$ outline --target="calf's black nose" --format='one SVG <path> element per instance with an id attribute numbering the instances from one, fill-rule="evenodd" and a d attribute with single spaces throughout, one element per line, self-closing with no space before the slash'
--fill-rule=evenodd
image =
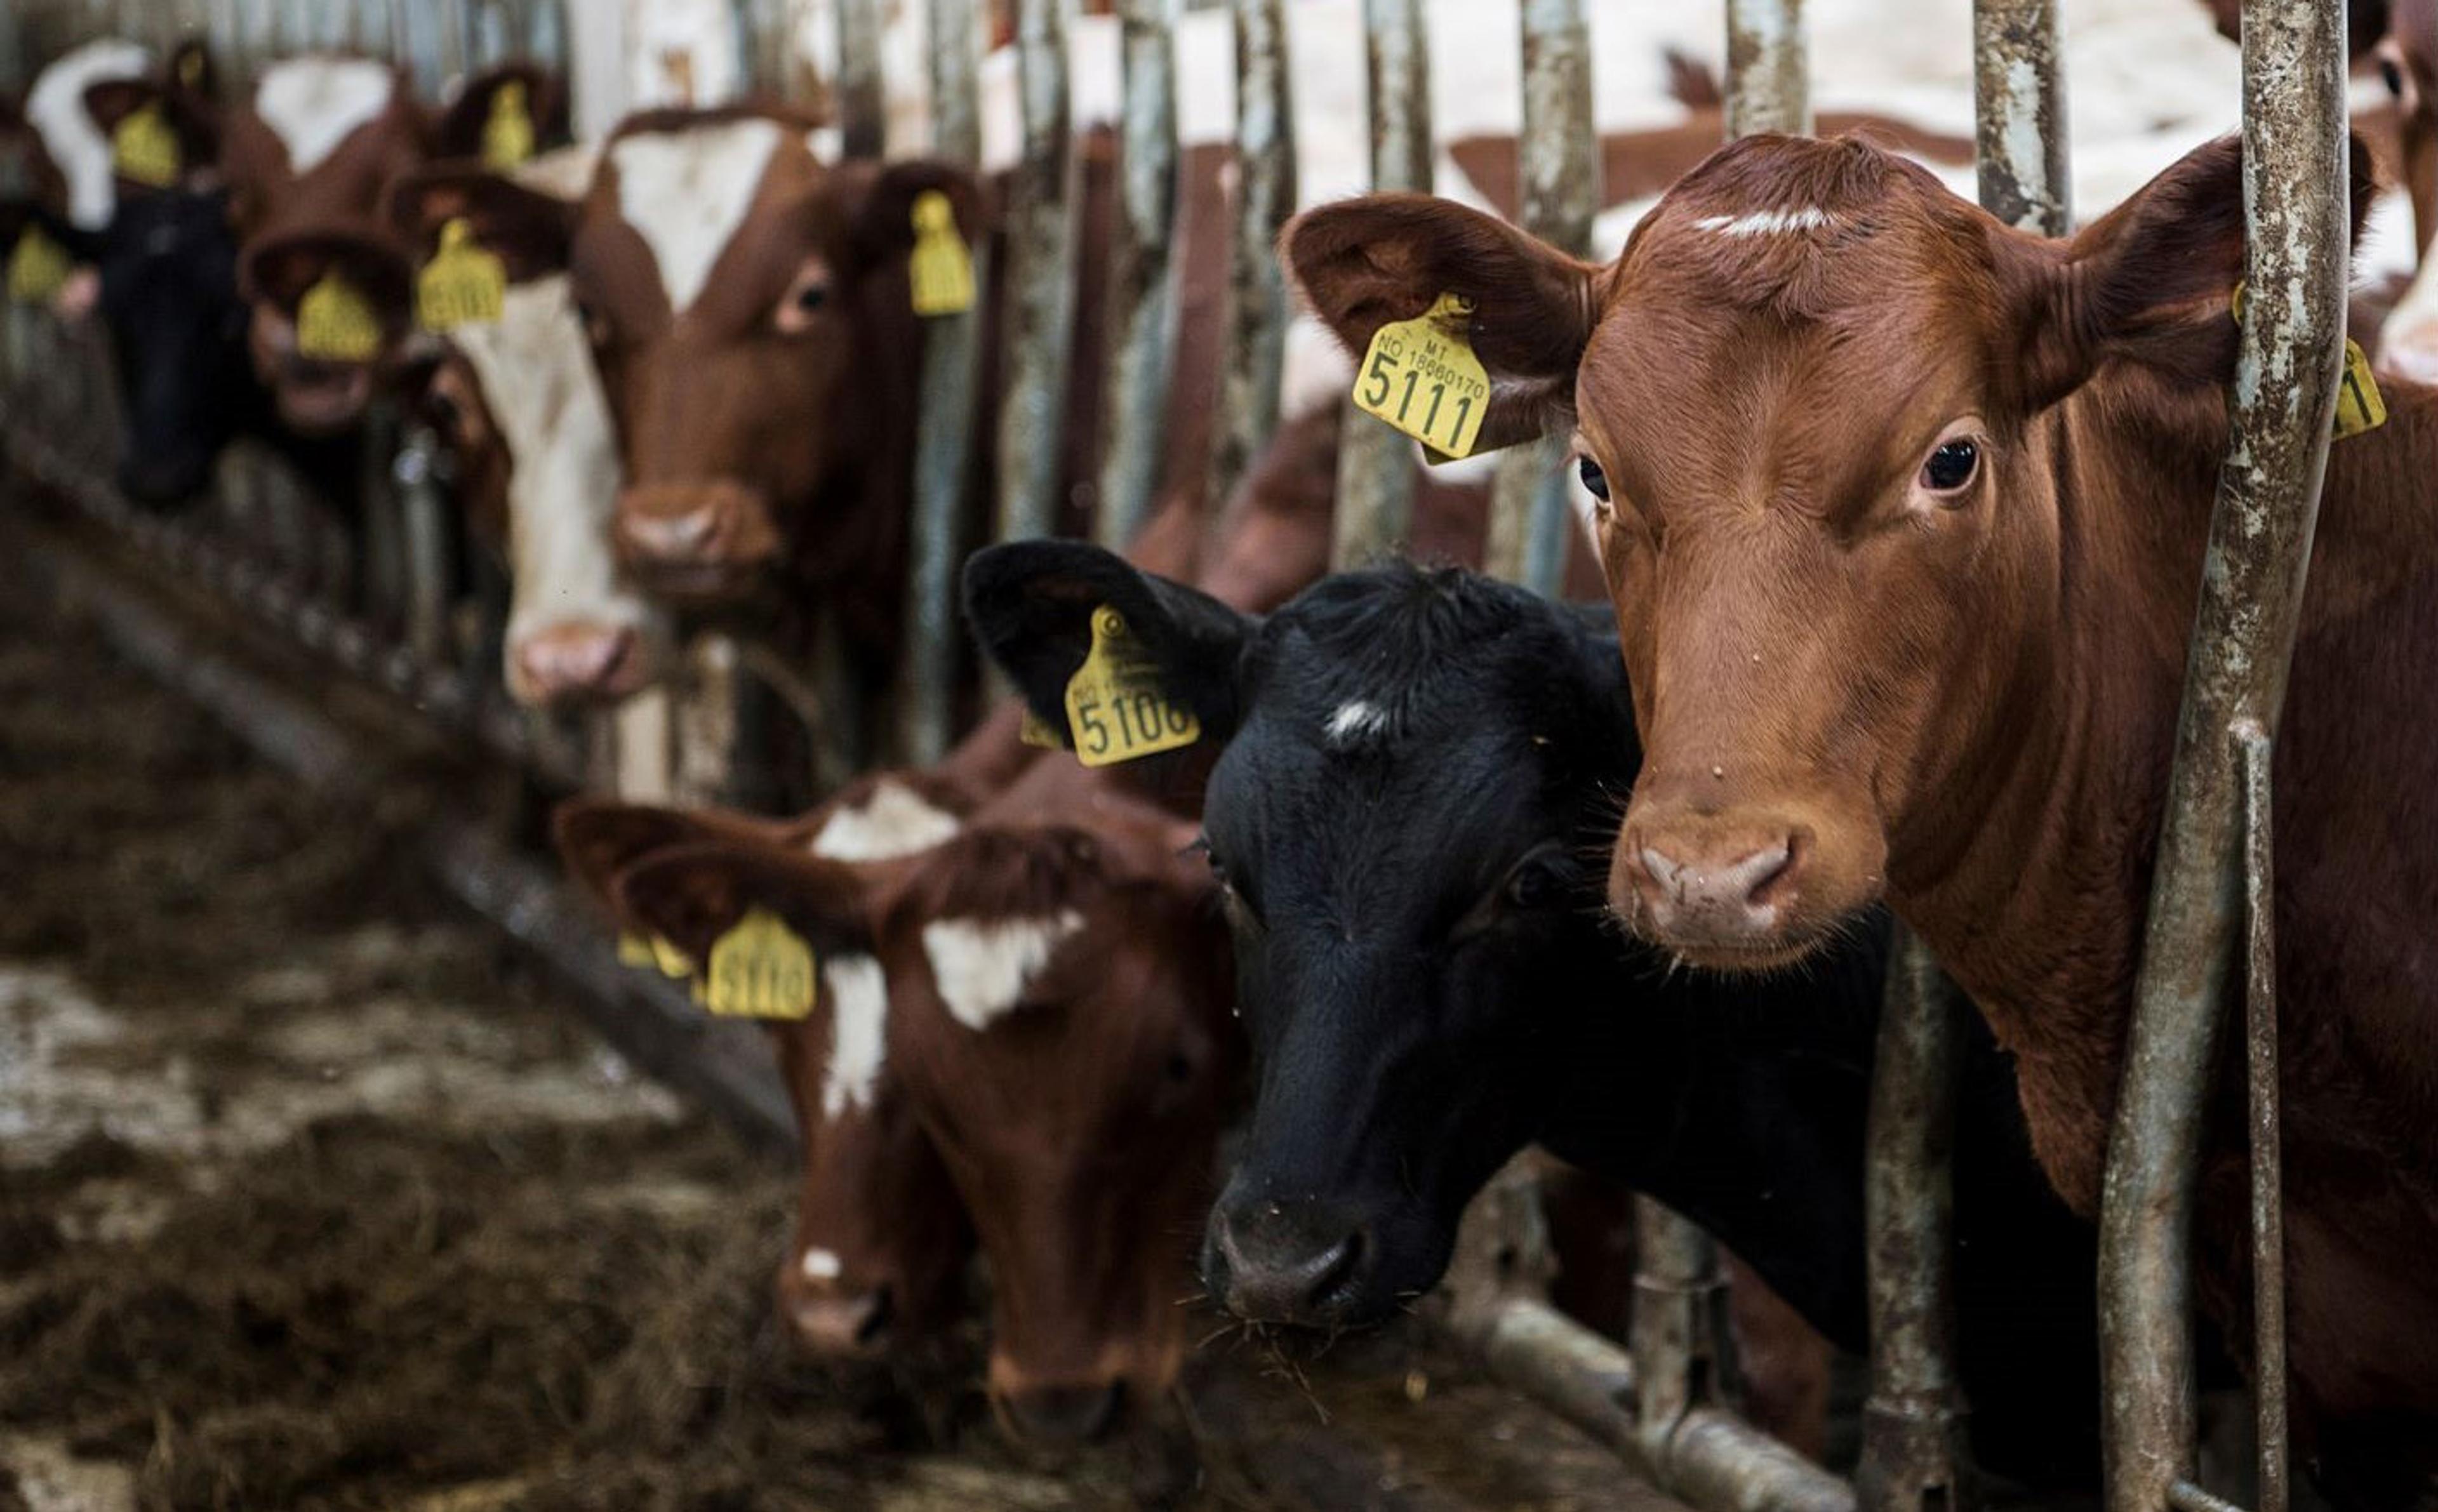
<path id="1" fill-rule="evenodd" d="M 1259 1200 L 1225 1204 L 1213 1212 L 1205 1250 L 1206 1285 L 1233 1313 L 1248 1321 L 1321 1327 L 1340 1322 L 1363 1310 L 1364 1284 L 1372 1267 L 1373 1247 L 1365 1229 L 1316 1204 Z"/>

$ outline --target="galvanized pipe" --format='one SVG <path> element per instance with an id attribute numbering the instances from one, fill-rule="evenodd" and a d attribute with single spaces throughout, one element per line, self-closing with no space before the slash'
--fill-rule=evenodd
<path id="1" fill-rule="evenodd" d="M 1011 539 L 1052 534 L 1059 522 L 1059 483 L 1067 378 L 1072 344 L 1073 244 L 1067 9 L 1069 0 L 1017 0 L 1017 62 L 1023 129 L 1023 157 L 1010 175 L 1008 238 L 1011 258 L 1006 341 L 1008 374 L 998 431 L 999 500 L 997 537 Z"/>
<path id="2" fill-rule="evenodd" d="M 1296 172 L 1286 32 L 1282 0 L 1233 0 L 1237 89 L 1238 212 L 1231 255 L 1227 357 L 1221 390 L 1221 421 L 1213 439 L 1210 497 L 1226 501 L 1241 475 L 1277 427 L 1288 311 L 1276 241 L 1296 206 Z"/>
<path id="3" fill-rule="evenodd" d="M 2272 839 L 2272 735 L 2254 720 L 2239 720 L 2234 729 L 2241 758 L 2244 802 L 2247 1079 L 2252 1242 L 2258 1512 L 2288 1512 L 2289 1491 L 2281 1131 Z"/>
<path id="4" fill-rule="evenodd" d="M 2242 16 L 2248 288 L 2232 403 L 2232 431 L 2204 564 L 2118 1105 L 2110 1139 L 2101 1213 L 2102 1369 L 2108 1441 L 2106 1497 L 2114 1512 L 2155 1512 L 2194 1470 L 2192 1228 L 2206 1102 L 2244 896 L 2242 728 L 2272 733 L 2280 712 L 2314 529 L 2341 361 L 2348 238 L 2344 9 L 2247 0 Z M 2263 1454 L 2283 1460 L 2283 1445 L 2262 1444 Z"/>
<path id="5" fill-rule="evenodd" d="M 886 117 L 880 60 L 881 22 L 877 0 L 835 0 L 839 55 L 839 66 L 834 87 L 837 121 L 842 132 L 842 152 L 849 158 L 877 158 L 883 154 Z M 784 58 L 784 47 L 772 50 Z"/>
<path id="6" fill-rule="evenodd" d="M 435 666 L 443 661 L 448 651 L 452 559 L 452 510 L 442 495 L 438 475 L 439 441 L 428 426 L 415 425 L 396 451 L 390 472 L 401 515 L 405 548 L 406 589 L 404 621 L 407 645 L 420 660 Z"/>
<path id="7" fill-rule="evenodd" d="M 1524 0 L 1520 14 L 1523 77 L 1519 223 L 1530 235 L 1579 256 L 1592 255 L 1590 241 L 1600 197 L 1600 162 L 1592 107 L 1591 47 L 1583 0 Z M 1554 596 L 1563 581 L 1571 518 L 1564 436 L 1548 436 L 1516 446 L 1498 459 L 1485 565 L 1491 573 Z"/>
<path id="8" fill-rule="evenodd" d="M 1740 1407 L 1742 1394 L 1728 1323 L 1726 1288 L 1714 1240 L 1693 1223 L 1649 1197 L 1635 1198 L 1637 1261 L 1630 1340 L 1634 1365 L 1638 1432 L 1648 1459 L 1667 1484 L 1673 1484 L 1675 1440 L 1682 1423 L 1694 1409 L 1712 1406 Z"/>
<path id="9" fill-rule="evenodd" d="M 967 485 L 980 374 L 980 312 L 969 311 L 927 319 L 910 544 L 910 571 L 899 708 L 899 754 L 919 765 L 938 760 L 949 747 L 960 630 L 955 601 L 961 506 Z M 931 0 L 928 13 L 935 156 L 970 167 L 980 159 L 980 124 L 976 107 L 981 30 L 977 0 Z M 977 288 L 988 287 L 985 248 L 975 246 Z"/>
<path id="10" fill-rule="evenodd" d="M 1110 259 L 1107 440 L 1099 478 L 1095 539 L 1112 550 L 1122 550 L 1150 510 L 1166 457 L 1165 421 L 1170 386 L 1170 356 L 1175 304 L 1173 243 L 1178 194 L 1174 25 L 1175 0 L 1116 0 L 1122 35 L 1123 93 L 1121 196 Z"/>
<path id="11" fill-rule="evenodd" d="M 1731 139 L 1761 132 L 1807 135 L 1811 130 L 1808 40 L 1802 15 L 1802 0 L 1727 0 L 1728 37 L 1724 85 L 1727 132 Z"/>
<path id="12" fill-rule="evenodd" d="M 1365 0 L 1371 137 L 1371 180 L 1376 190 L 1427 192 L 1432 186 L 1433 142 L 1430 124 L 1427 36 L 1420 0 Z M 1356 411 L 1349 400 L 1341 431 L 1333 527 L 1332 565 L 1348 569 L 1397 550 L 1409 533 L 1416 482 L 1415 446 L 1409 439 Z"/>
<path id="13" fill-rule="evenodd" d="M 2012 227 L 2050 237 L 2064 237 L 2072 227 L 2071 181 L 2056 0 L 1974 0 L 1976 151 L 1979 201 L 1983 207 Z"/>

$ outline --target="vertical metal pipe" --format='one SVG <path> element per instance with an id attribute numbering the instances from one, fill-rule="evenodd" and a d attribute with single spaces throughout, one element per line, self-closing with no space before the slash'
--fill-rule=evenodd
<path id="1" fill-rule="evenodd" d="M 567 16 L 561 0 L 536 0 L 529 13 L 523 45 L 528 56 L 565 76 L 571 73 L 566 29 Z"/>
<path id="2" fill-rule="evenodd" d="M 1380 190 L 1427 192 L 1432 186 L 1433 144 L 1430 122 L 1427 37 L 1419 0 L 1365 0 L 1373 188 Z M 1349 400 L 1341 431 L 1333 528 L 1332 564 L 1345 569 L 1398 549 L 1409 533 L 1416 482 L 1414 443 L 1354 410 Z"/>
<path id="3" fill-rule="evenodd" d="M 1951 1157 L 1954 1107 L 1954 1021 L 1971 1011 L 1912 930 L 1898 926 L 1877 1044 L 1867 1122 L 1866 1213 L 1872 1387 L 1864 1411 L 1863 1457 L 1856 1480 L 1862 1506 L 1874 1512 L 1925 1512 L 1975 1505 L 1960 1390 L 1952 1367 L 1952 1188 Z"/>
<path id="4" fill-rule="evenodd" d="M 1807 135 L 1811 130 L 1808 40 L 1802 14 L 1803 0 L 1727 0 L 1728 29 L 1725 87 L 1727 133 L 1731 138 L 1762 132 Z"/>
<path id="5" fill-rule="evenodd" d="M 1630 1339 L 1637 1400 L 1637 1433 L 1649 1462 L 1665 1485 L 1671 1484 L 1674 1435 L 1695 1409 L 1715 1404 L 1740 1405 L 1741 1390 L 1728 1328 L 1726 1291 L 1714 1240 L 1692 1222 L 1650 1198 L 1636 1198 L 1637 1267 Z"/>
<path id="6" fill-rule="evenodd" d="M 2258 1512 L 2288 1512 L 2289 1489 L 2280 1089 L 2271 810 L 2272 737 L 2255 722 L 2244 719 L 2236 724 L 2244 795 L 2247 1076 L 2250 1122 L 2251 1222 L 2252 1239 Z"/>
<path id="7" fill-rule="evenodd" d="M 2049 237 L 2064 237 L 2072 227 L 2071 181 L 2056 0 L 1974 0 L 1976 143 L 1979 201 L 1983 207 L 2011 226 Z"/>
<path id="8" fill-rule="evenodd" d="M 451 577 L 450 507 L 442 495 L 437 470 L 438 439 L 427 426 L 413 426 L 396 452 L 391 471 L 396 490 L 404 547 L 405 588 L 403 612 L 406 645 L 427 665 L 437 666 L 445 658 L 448 644 Z M 396 431 L 385 425 L 371 433 L 380 439 L 393 438 Z"/>
<path id="9" fill-rule="evenodd" d="M 980 312 L 971 310 L 928 319 L 919 412 L 904 664 L 901 678 L 899 753 L 910 762 L 928 763 L 945 754 L 950 742 L 959 635 L 955 602 L 958 529 L 970 469 L 980 360 Z M 934 155 L 969 167 L 979 161 L 980 139 L 977 102 L 981 27 L 977 0 L 929 0 Z M 988 288 L 985 247 L 974 246 L 977 288 Z"/>
<path id="10" fill-rule="evenodd" d="M 843 153 L 849 157 L 878 158 L 883 152 L 886 116 L 880 62 L 881 22 L 877 0 L 835 0 L 839 62 L 834 89 L 838 122 L 842 129 Z"/>
<path id="11" fill-rule="evenodd" d="M 1111 250 L 1108 435 L 1099 478 L 1096 538 L 1111 550 L 1122 550 L 1149 511 L 1165 458 L 1165 426 L 1175 289 L 1172 249 L 1178 193 L 1178 156 L 1173 21 L 1175 0 L 1117 0 L 1123 75 L 1121 198 Z"/>
<path id="12" fill-rule="evenodd" d="M 1230 275 L 1228 355 L 1221 389 L 1221 422 L 1213 440 L 1210 491 L 1213 501 L 1224 501 L 1277 424 L 1288 308 L 1275 242 L 1296 205 L 1296 172 L 1286 34 L 1282 0 L 1233 0 L 1237 84 L 1239 195 Z"/>
<path id="13" fill-rule="evenodd" d="M 1524 0 L 1520 14 L 1523 80 L 1520 158 L 1520 225 L 1533 236 L 1578 255 L 1587 255 L 1600 196 L 1600 163 L 1592 107 L 1591 48 L 1583 0 Z M 1549 436 L 1517 446 L 1498 459 L 1485 566 L 1491 573 L 1554 595 L 1562 583 L 1571 526 L 1565 436 Z"/>
<path id="14" fill-rule="evenodd" d="M 1000 495 L 997 529 L 999 539 L 1050 535 L 1058 524 L 1060 469 L 1073 306 L 1071 152 L 1068 86 L 1068 0 L 1018 0 L 1016 45 L 1023 130 L 1023 157 L 1010 177 L 1008 376 L 998 438 Z"/>
<path id="15" fill-rule="evenodd" d="M 2232 403 L 2232 432 L 2211 526 L 2101 1204 L 2101 1305 L 2108 1505 L 2122 1512 L 2157 1508 L 2192 1470 L 2194 1426 L 2191 1239 L 2205 1101 L 2242 903 L 2238 720 L 2273 732 L 2282 701 L 2316 518 L 2342 352 L 2348 228 L 2344 9 L 2247 0 L 2242 16 L 2248 288 Z"/>

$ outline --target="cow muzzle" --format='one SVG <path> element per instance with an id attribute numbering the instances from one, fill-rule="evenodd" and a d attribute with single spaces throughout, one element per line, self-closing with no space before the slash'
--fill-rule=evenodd
<path id="1" fill-rule="evenodd" d="M 994 1415 L 1007 1436 L 1030 1450 L 1056 1452 L 1076 1450 L 1104 1437 L 1124 1419 L 1128 1388 L 1123 1380 L 1071 1383 L 1044 1383 L 992 1390 L 990 1399 Z"/>
<path id="2" fill-rule="evenodd" d="M 1765 970 L 1800 959 L 1824 941 L 1840 920 L 1878 899 L 1885 847 L 1876 829 L 1840 822 L 1828 814 L 1767 805 L 1702 805 L 1673 800 L 1659 794 L 1636 793 L 1612 857 L 1610 905 L 1640 936 L 1694 964 L 1723 970 Z"/>
<path id="3" fill-rule="evenodd" d="M 1235 1315 L 1249 1322 L 1325 1327 L 1360 1320 L 1380 1310 L 1368 1299 L 1379 1250 L 1370 1229 L 1324 1204 L 1254 1198 L 1227 1200 L 1214 1209 L 1207 1230 L 1204 1261 L 1205 1287 Z"/>
<path id="4" fill-rule="evenodd" d="M 620 700 L 640 691 L 649 680 L 651 670 L 640 633 L 632 626 L 576 622 L 548 625 L 517 638 L 508 650 L 507 680 L 513 696 L 528 706 L 546 708 L 578 706 Z"/>
<path id="5" fill-rule="evenodd" d="M 768 500 L 760 490 L 730 479 L 704 483 L 642 484 L 625 489 L 617 502 L 613 533 L 622 565 L 648 591 L 660 596 L 695 599 L 727 597 L 741 593 L 764 569 L 777 562 L 784 545 Z"/>
<path id="6" fill-rule="evenodd" d="M 776 1290 L 779 1313 L 801 1349 L 814 1358 L 844 1361 L 875 1359 L 890 1350 L 900 1333 L 898 1298 L 888 1283 L 870 1284 L 840 1273 L 837 1257 L 824 1251 L 811 1250 L 789 1259 L 779 1275 Z"/>

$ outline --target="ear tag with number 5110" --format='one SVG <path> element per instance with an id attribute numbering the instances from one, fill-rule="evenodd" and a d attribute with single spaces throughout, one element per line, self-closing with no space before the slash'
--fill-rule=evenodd
<path id="1" fill-rule="evenodd" d="M 769 910 L 754 906 L 713 944 L 708 958 L 703 1005 L 714 1015 L 790 1020 L 804 1018 L 813 1008 L 816 996 L 814 955 L 809 944 Z"/>
<path id="2" fill-rule="evenodd" d="M 1357 407 L 1441 455 L 1433 461 L 1469 457 L 1477 443 L 1492 394 L 1488 374 L 1469 344 L 1465 325 L 1475 306 L 1468 297 L 1444 292 L 1422 317 L 1384 325 L 1374 333 L 1356 378 L 1352 400 Z"/>
<path id="3" fill-rule="evenodd" d="M 1065 701 L 1074 749 L 1084 766 L 1104 766 L 1181 748 L 1200 740 L 1199 719 L 1191 709 L 1168 699 L 1160 685 L 1157 667 L 1143 652 L 1120 612 L 1104 604 L 1093 612 L 1091 647 L 1084 662 L 1068 683 Z"/>

